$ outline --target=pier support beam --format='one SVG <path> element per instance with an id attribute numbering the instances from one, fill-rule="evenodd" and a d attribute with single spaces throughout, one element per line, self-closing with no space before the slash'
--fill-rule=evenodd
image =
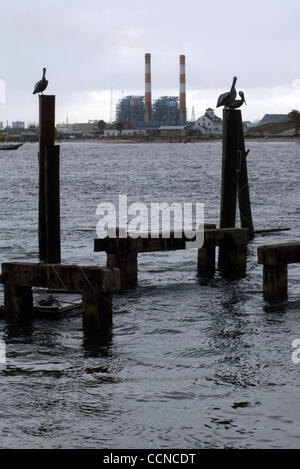
<path id="1" fill-rule="evenodd" d="M 216 242 L 213 240 L 207 240 L 202 248 L 198 249 L 197 273 L 199 277 L 213 277 L 215 272 L 215 260 Z"/>
<path id="2" fill-rule="evenodd" d="M 291 263 L 300 263 L 300 242 L 292 242 L 290 243 L 283 243 L 271 245 L 266 245 L 258 247 L 258 263 L 263 265 L 263 289 L 264 299 L 270 302 L 287 299 L 288 293 L 287 270 L 287 265 Z"/>
<path id="3" fill-rule="evenodd" d="M 235 110 L 223 109 L 223 141 L 222 164 L 221 195 L 220 220 L 220 228 L 228 228 L 235 227 L 236 215 L 237 189 L 237 170 L 238 154 L 240 134 L 239 132 L 241 117 L 241 110 Z"/>
<path id="4" fill-rule="evenodd" d="M 30 319 L 33 315 L 32 287 L 39 287 L 53 289 L 65 289 L 69 290 L 82 291 L 83 309 L 83 324 L 86 333 L 93 335 L 100 334 L 110 328 L 112 324 L 112 293 L 120 289 L 120 273 L 118 269 L 111 269 L 94 266 L 79 266 L 75 265 L 23 263 L 19 262 L 13 263 L 2 263 L 2 275 L 0 281 L 4 284 L 5 292 L 5 301 L 4 310 L 6 318 L 10 320 L 21 321 Z"/>
<path id="5" fill-rule="evenodd" d="M 288 294 L 287 271 L 287 264 L 283 264 L 279 265 L 263 265 L 263 295 L 265 300 L 270 301 L 283 300 L 287 298 Z"/>
<path id="6" fill-rule="evenodd" d="M 39 128 L 40 132 L 39 143 L 39 216 L 38 220 L 39 230 L 39 256 L 41 262 L 47 262 L 47 243 L 46 220 L 46 203 L 45 198 L 46 198 L 45 165 L 45 154 L 47 145 L 54 145 L 55 127 L 55 96 L 51 95 L 39 95 Z"/>
<path id="7" fill-rule="evenodd" d="M 223 277 L 230 278 L 244 277 L 246 273 L 247 257 L 247 245 L 238 245 L 231 241 L 224 241 L 220 241 L 219 256 L 218 263 L 220 271 Z"/>
<path id="8" fill-rule="evenodd" d="M 5 284 L 4 289 L 4 313 L 6 318 L 10 320 L 20 321 L 29 320 L 33 318 L 33 301 L 32 288 L 28 286 L 24 286 L 13 284 Z"/>
<path id="9" fill-rule="evenodd" d="M 60 228 L 60 183 L 59 179 L 60 163 L 59 159 L 60 147 L 56 145 L 47 145 L 45 148 L 45 205 L 46 225 L 46 259 L 48 263 L 61 263 L 61 251 Z"/>
<path id="10" fill-rule="evenodd" d="M 137 251 L 130 251 L 127 253 L 120 253 L 112 254 L 108 253 L 107 258 L 107 267 L 112 268 L 118 268 L 120 271 L 121 287 L 122 289 L 133 288 L 137 285 L 138 275 L 138 255 Z"/>
<path id="11" fill-rule="evenodd" d="M 91 288 L 87 287 L 82 290 L 83 329 L 89 334 L 97 335 L 101 330 L 101 333 L 105 332 L 111 329 L 112 325 L 112 292 L 107 292 L 99 293 L 95 295 L 95 293 Z"/>
<path id="12" fill-rule="evenodd" d="M 223 277 L 231 278 L 242 277 L 246 275 L 247 255 L 248 229 L 236 229 L 234 230 L 228 230 L 228 233 L 224 232 L 224 237 L 219 242 L 219 252 L 218 263 L 219 269 Z"/>

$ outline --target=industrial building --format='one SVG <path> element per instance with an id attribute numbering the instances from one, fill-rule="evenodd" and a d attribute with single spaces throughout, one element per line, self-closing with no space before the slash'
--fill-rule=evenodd
<path id="1" fill-rule="evenodd" d="M 116 122 L 131 122 L 137 124 L 144 123 L 144 96 L 127 96 L 127 97 L 120 99 L 117 105 L 116 114 Z"/>
<path id="2" fill-rule="evenodd" d="M 176 125 L 180 122 L 179 118 L 180 116 L 178 102 L 178 97 L 170 96 L 161 97 L 154 101 L 152 109 L 153 122 L 155 125 L 162 126 L 162 125 L 167 126 Z"/>
<path id="3" fill-rule="evenodd" d="M 186 87 L 185 64 L 185 56 L 180 54 L 179 61 L 179 96 L 163 96 L 157 99 L 152 102 L 151 66 L 151 54 L 145 53 L 145 96 L 127 96 L 119 100 L 116 109 L 116 122 L 130 122 L 145 127 L 153 127 L 179 125 L 186 125 Z"/>

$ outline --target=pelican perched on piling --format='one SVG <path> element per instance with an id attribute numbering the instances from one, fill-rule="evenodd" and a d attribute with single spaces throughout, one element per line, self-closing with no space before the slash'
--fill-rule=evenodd
<path id="1" fill-rule="evenodd" d="M 230 109 L 235 109 L 240 107 L 244 104 L 246 104 L 245 96 L 243 91 L 239 91 L 239 93 L 238 93 L 241 98 L 242 99 L 235 100 L 230 104 L 227 107 Z"/>
<path id="2" fill-rule="evenodd" d="M 43 68 L 43 75 L 41 80 L 37 82 L 34 88 L 33 94 L 42 93 L 47 88 L 48 84 L 48 82 L 45 77 L 46 73 L 46 68 Z"/>
<path id="3" fill-rule="evenodd" d="M 224 106 L 227 107 L 235 100 L 237 92 L 236 94 L 236 91 L 235 86 L 237 79 L 237 77 L 233 77 L 233 82 L 230 91 L 222 94 L 219 96 L 216 107 Z"/>

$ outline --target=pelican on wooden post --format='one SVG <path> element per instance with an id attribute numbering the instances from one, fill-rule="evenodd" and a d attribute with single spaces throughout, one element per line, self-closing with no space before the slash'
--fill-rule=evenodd
<path id="1" fill-rule="evenodd" d="M 238 93 L 241 98 L 242 99 L 235 100 L 230 104 L 227 107 L 230 109 L 236 109 L 240 107 L 244 104 L 246 105 L 246 102 L 245 97 L 243 91 L 241 91 Z"/>
<path id="2" fill-rule="evenodd" d="M 224 106 L 225 108 L 227 107 L 235 100 L 237 92 L 236 94 L 236 91 L 235 86 L 237 79 L 238 78 L 234 76 L 233 78 L 233 82 L 230 91 L 222 94 L 219 96 L 216 107 Z"/>
<path id="3" fill-rule="evenodd" d="M 46 68 L 43 68 L 43 75 L 41 80 L 37 82 L 34 88 L 33 94 L 42 93 L 46 89 L 48 85 L 48 81 L 47 81 L 45 76 L 46 74 Z"/>

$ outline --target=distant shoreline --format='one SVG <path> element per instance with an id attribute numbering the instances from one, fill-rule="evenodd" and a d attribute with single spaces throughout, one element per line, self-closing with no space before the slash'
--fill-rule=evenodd
<path id="1" fill-rule="evenodd" d="M 222 137 L 207 137 L 197 138 L 193 137 L 163 138 L 159 137 L 150 139 L 138 137 L 132 137 L 134 138 L 127 137 L 123 138 L 117 137 L 115 138 L 87 138 L 65 139 L 55 141 L 56 144 L 65 143 L 78 143 L 87 142 L 92 143 L 119 144 L 130 143 L 128 144 L 148 143 L 146 144 L 159 143 L 185 143 L 183 144 L 192 143 L 202 143 L 217 142 L 222 143 Z M 293 136 L 268 136 L 264 137 L 254 136 L 249 137 L 245 136 L 245 141 L 262 142 L 293 142 L 300 143 L 300 136 L 297 137 Z M 33 142 L 22 142 L 18 141 L 13 141 L 5 142 L 10 144 L 23 143 L 38 143 L 37 141 Z"/>
<path id="2" fill-rule="evenodd" d="M 60 140 L 56 143 L 70 142 L 74 143 L 79 142 L 99 142 L 108 144 L 115 143 L 123 144 L 126 143 L 183 143 L 201 143 L 218 142 L 222 143 L 222 137 L 196 138 L 161 138 L 159 137 L 151 139 L 137 138 L 116 138 L 111 138 L 95 139 L 91 138 L 79 139 L 72 139 Z M 245 141 L 262 142 L 300 142 L 300 137 L 285 136 L 257 137 L 249 137 L 245 136 Z"/>

